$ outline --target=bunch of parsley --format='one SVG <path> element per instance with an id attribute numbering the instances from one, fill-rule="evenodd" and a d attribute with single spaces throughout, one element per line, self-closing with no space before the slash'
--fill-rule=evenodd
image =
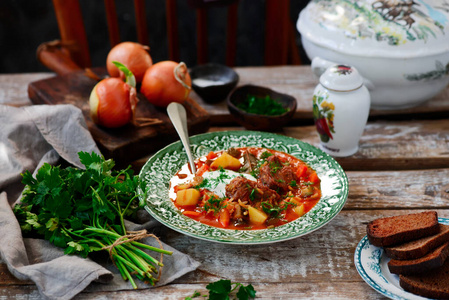
<path id="1" fill-rule="evenodd" d="M 170 255 L 171 252 L 134 241 L 128 240 L 124 222 L 124 217 L 132 217 L 141 206 L 136 191 L 139 181 L 130 168 L 118 171 L 112 170 L 115 164 L 113 160 L 107 160 L 95 153 L 78 152 L 81 163 L 85 166 L 85 170 L 71 167 L 65 168 L 44 164 L 38 171 L 35 179 L 28 170 L 22 174 L 22 183 L 26 184 L 20 204 L 14 206 L 14 212 L 24 233 L 43 237 L 55 245 L 64 248 L 66 254 L 77 254 L 85 258 L 90 252 L 103 251 L 109 251 L 110 256 L 120 272 L 124 280 L 129 280 L 134 288 L 138 288 L 131 274 L 135 274 L 138 279 L 153 284 L 157 281 L 157 271 L 163 264 L 141 249 L 146 249 Z M 125 242 L 110 248 L 119 238 Z"/>

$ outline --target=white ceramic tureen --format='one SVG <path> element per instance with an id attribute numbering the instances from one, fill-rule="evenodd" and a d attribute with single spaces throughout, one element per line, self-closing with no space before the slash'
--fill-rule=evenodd
<path id="1" fill-rule="evenodd" d="M 370 91 L 372 107 L 378 109 L 395 109 L 415 106 L 431 98 L 442 91 L 449 84 L 449 0 L 312 0 L 299 16 L 297 27 L 302 37 L 303 46 L 312 63 L 312 68 L 317 75 L 323 73 L 325 69 L 334 64 L 344 64 L 356 67 L 365 79 L 365 84 Z"/>

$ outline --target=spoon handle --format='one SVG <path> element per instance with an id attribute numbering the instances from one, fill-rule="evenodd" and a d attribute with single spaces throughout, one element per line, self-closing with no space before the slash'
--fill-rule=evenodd
<path id="1" fill-rule="evenodd" d="M 196 174 L 196 169 L 193 157 L 191 151 L 188 132 L 187 121 L 187 117 L 185 108 L 181 104 L 173 102 L 168 105 L 167 110 L 168 115 L 178 134 L 185 149 L 189 161 L 190 167 L 192 174 Z"/>

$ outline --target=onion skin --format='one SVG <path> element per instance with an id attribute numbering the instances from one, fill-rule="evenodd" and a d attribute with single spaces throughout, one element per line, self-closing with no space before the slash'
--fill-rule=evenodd
<path id="1" fill-rule="evenodd" d="M 117 61 L 124 65 L 135 75 L 136 81 L 140 83 L 142 80 L 146 70 L 153 65 L 152 59 L 149 53 L 148 54 L 149 47 L 133 42 L 123 42 L 113 47 L 108 54 L 106 64 L 108 72 L 111 77 L 119 77 L 123 79 L 126 77 L 112 62 Z"/>
<path id="2" fill-rule="evenodd" d="M 191 77 L 185 64 L 172 61 L 162 61 L 155 64 L 146 71 L 141 86 L 140 91 L 147 99 L 151 103 L 156 106 L 163 107 L 167 107 L 172 102 L 183 103 L 187 98 L 191 90 Z M 175 78 L 175 69 L 177 73 L 179 81 Z"/>
<path id="3" fill-rule="evenodd" d="M 89 100 L 91 117 L 96 124 L 109 128 L 115 128 L 123 126 L 133 120 L 134 110 L 137 103 L 137 96 L 136 89 L 130 86 L 118 78 L 106 78 L 96 84 L 91 93 Z"/>

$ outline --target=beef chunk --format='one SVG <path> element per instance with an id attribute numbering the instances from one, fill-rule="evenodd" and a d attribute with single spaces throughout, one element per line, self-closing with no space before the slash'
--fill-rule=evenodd
<path id="1" fill-rule="evenodd" d="M 259 180 L 261 185 L 273 190 L 277 191 L 279 194 L 283 194 L 289 191 L 289 186 L 292 181 L 297 181 L 297 177 L 292 167 L 282 164 L 278 157 L 273 155 L 273 156 L 268 157 L 266 163 L 262 165 L 260 169 Z"/>
<path id="2" fill-rule="evenodd" d="M 235 178 L 228 184 L 227 184 L 225 189 L 226 191 L 226 196 L 230 199 L 240 200 L 243 202 L 247 201 L 249 202 L 251 198 L 252 198 L 254 194 L 253 190 L 256 189 L 256 182 L 252 181 L 240 176 L 239 176 Z"/>
<path id="3" fill-rule="evenodd" d="M 268 188 L 246 178 L 240 176 L 233 179 L 226 187 L 226 196 L 231 199 L 235 200 L 239 200 L 243 202 L 247 202 L 251 204 L 262 201 L 268 201 L 271 203 L 277 203 L 281 198 L 278 193 Z"/>

